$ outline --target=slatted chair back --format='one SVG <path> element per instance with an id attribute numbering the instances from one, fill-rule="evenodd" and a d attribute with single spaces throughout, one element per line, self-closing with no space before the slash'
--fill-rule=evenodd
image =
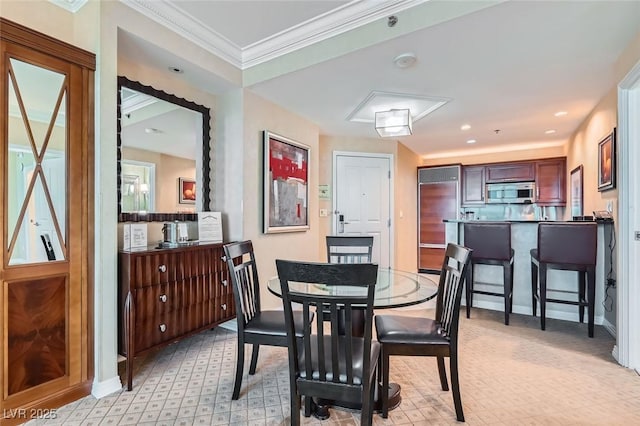
<path id="1" fill-rule="evenodd" d="M 327 236 L 326 240 L 327 258 L 329 263 L 370 263 L 372 260 L 373 236 Z"/>
<path id="2" fill-rule="evenodd" d="M 295 412 L 299 413 L 299 396 L 318 397 L 336 400 L 363 403 L 363 413 L 370 412 L 372 391 L 375 381 L 375 367 L 377 363 L 378 345 L 372 353 L 373 304 L 378 267 L 374 264 L 348 264 L 308 263 L 280 260 L 275 260 L 281 285 L 289 345 L 289 363 L 292 393 L 292 421 L 295 425 Z M 304 317 L 313 309 L 325 311 L 325 316 L 316 315 L 315 326 L 305 324 L 302 338 L 295 338 L 292 313 L 294 304 L 302 307 Z M 356 310 L 364 312 L 364 337 L 354 337 L 353 320 Z M 323 286 L 327 290 L 321 294 L 312 292 L 316 286 Z M 342 326 L 344 320 L 344 335 L 339 331 Z M 343 291 L 336 291 L 340 286 Z"/>
<path id="3" fill-rule="evenodd" d="M 251 240 L 242 242 L 232 243 L 224 246 L 226 260 L 230 273 L 237 315 L 238 332 L 242 332 L 248 322 L 260 313 L 260 294 L 258 274 L 256 266 L 253 248 Z"/>
<path id="4" fill-rule="evenodd" d="M 436 319 L 440 324 L 443 332 L 447 334 L 452 342 L 456 342 L 458 329 L 459 315 L 463 285 L 467 276 L 467 272 L 471 259 L 471 249 L 465 247 L 450 243 L 447 247 L 440 274 L 438 293 L 436 304 Z"/>

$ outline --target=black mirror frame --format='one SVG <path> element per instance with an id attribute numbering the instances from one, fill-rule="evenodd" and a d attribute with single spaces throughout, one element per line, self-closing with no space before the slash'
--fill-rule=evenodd
<path id="1" fill-rule="evenodd" d="M 204 106 L 143 84 L 139 82 L 130 80 L 123 76 L 118 76 L 117 88 L 117 205 L 119 222 L 134 221 L 153 221 L 157 218 L 162 221 L 181 220 L 194 220 L 195 214 L 169 213 L 151 213 L 144 215 L 137 213 L 123 213 L 121 202 L 122 141 L 121 136 L 121 89 L 124 87 L 144 93 L 202 114 L 202 161 L 203 173 L 202 190 L 203 202 L 202 207 L 203 211 L 209 211 L 210 197 L 210 117 L 210 109 Z"/>

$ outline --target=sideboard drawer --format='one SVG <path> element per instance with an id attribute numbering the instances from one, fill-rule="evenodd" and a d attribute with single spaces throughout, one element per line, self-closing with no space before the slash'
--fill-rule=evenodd
<path id="1" fill-rule="evenodd" d="M 182 311 L 171 311 L 160 316 L 152 318 L 148 318 L 140 321 L 136 321 L 136 327 L 145 331 L 135 334 L 135 350 L 137 353 L 145 350 L 162 343 L 172 340 L 182 334 L 181 317 Z"/>
<path id="2" fill-rule="evenodd" d="M 136 322 L 153 318 L 157 318 L 161 315 L 167 312 L 179 310 L 182 306 L 180 299 L 182 295 L 176 291 L 176 287 L 175 283 L 156 285 L 139 289 L 135 291 L 136 316 Z"/>
<path id="3" fill-rule="evenodd" d="M 180 277 L 178 265 L 182 256 L 179 253 L 171 254 L 164 252 L 137 256 L 132 259 L 131 271 L 132 279 L 131 283 L 134 288 L 138 288 L 165 283 L 172 282 Z"/>

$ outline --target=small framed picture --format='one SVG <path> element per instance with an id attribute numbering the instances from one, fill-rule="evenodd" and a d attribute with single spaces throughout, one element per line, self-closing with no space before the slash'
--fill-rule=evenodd
<path id="1" fill-rule="evenodd" d="M 570 174 L 570 186 L 571 208 L 571 216 L 576 217 L 583 216 L 583 166 L 579 164 L 579 166 L 572 170 Z"/>
<path id="2" fill-rule="evenodd" d="M 598 192 L 607 191 L 616 187 L 616 149 L 615 151 L 616 128 L 612 132 L 599 142 L 598 147 Z"/>
<path id="3" fill-rule="evenodd" d="M 196 200 L 196 181 L 192 179 L 180 177 L 178 180 L 178 200 L 179 204 L 195 204 Z"/>

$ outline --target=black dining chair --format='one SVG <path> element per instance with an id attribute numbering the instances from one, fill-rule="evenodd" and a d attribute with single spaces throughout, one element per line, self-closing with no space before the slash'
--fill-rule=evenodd
<path id="1" fill-rule="evenodd" d="M 276 260 L 281 287 L 288 336 L 291 416 L 290 421 L 292 425 L 300 425 L 301 396 L 304 396 L 306 418 L 311 414 L 311 398 L 315 398 L 361 404 L 361 425 L 372 425 L 373 404 L 380 344 L 372 341 L 373 303 L 378 267 L 374 264 L 346 264 L 308 263 L 280 260 Z M 330 313 L 328 322 L 317 314 L 314 334 L 310 323 L 305 323 L 301 339 L 294 334 L 294 312 L 292 307 L 294 303 L 301 304 L 303 316 L 309 315 L 313 307 Z M 353 334 L 351 321 L 355 309 L 364 310 L 364 334 L 361 338 Z M 330 289 L 349 285 L 350 292 L 335 295 L 331 290 L 317 294 L 301 283 L 324 285 Z M 339 332 L 341 311 L 347 324 L 344 333 Z"/>
<path id="2" fill-rule="evenodd" d="M 243 373 L 245 344 L 253 344 L 249 374 L 254 375 L 256 368 L 260 345 L 287 347 L 286 326 L 284 312 L 280 310 L 261 310 L 260 301 L 260 287 L 253 248 L 251 240 L 226 244 L 224 248 L 225 256 L 231 279 L 236 309 L 237 325 L 237 355 L 236 372 L 232 399 L 237 400 L 239 396 Z M 312 321 L 313 313 L 308 312 L 305 317 L 299 310 L 292 313 L 296 326 L 296 332 L 301 336 L 303 323 Z M 306 316 L 307 321 L 303 321 Z"/>
<path id="3" fill-rule="evenodd" d="M 327 261 L 330 263 L 370 263 L 372 258 L 373 236 L 355 236 L 348 235 L 344 236 L 326 236 Z"/>
<path id="4" fill-rule="evenodd" d="M 416 356 L 436 356 L 442 390 L 449 391 L 444 361 L 444 357 L 449 357 L 452 391 L 457 420 L 463 422 L 464 418 L 459 386 L 458 369 L 458 327 L 462 290 L 471 258 L 471 249 L 451 243 L 447 246 L 440 275 L 436 307 L 436 319 L 392 315 L 376 315 L 375 320 L 377 338 L 381 346 L 380 372 L 382 377 L 380 393 L 382 401 L 382 418 L 388 417 L 389 359 L 391 355 Z"/>

